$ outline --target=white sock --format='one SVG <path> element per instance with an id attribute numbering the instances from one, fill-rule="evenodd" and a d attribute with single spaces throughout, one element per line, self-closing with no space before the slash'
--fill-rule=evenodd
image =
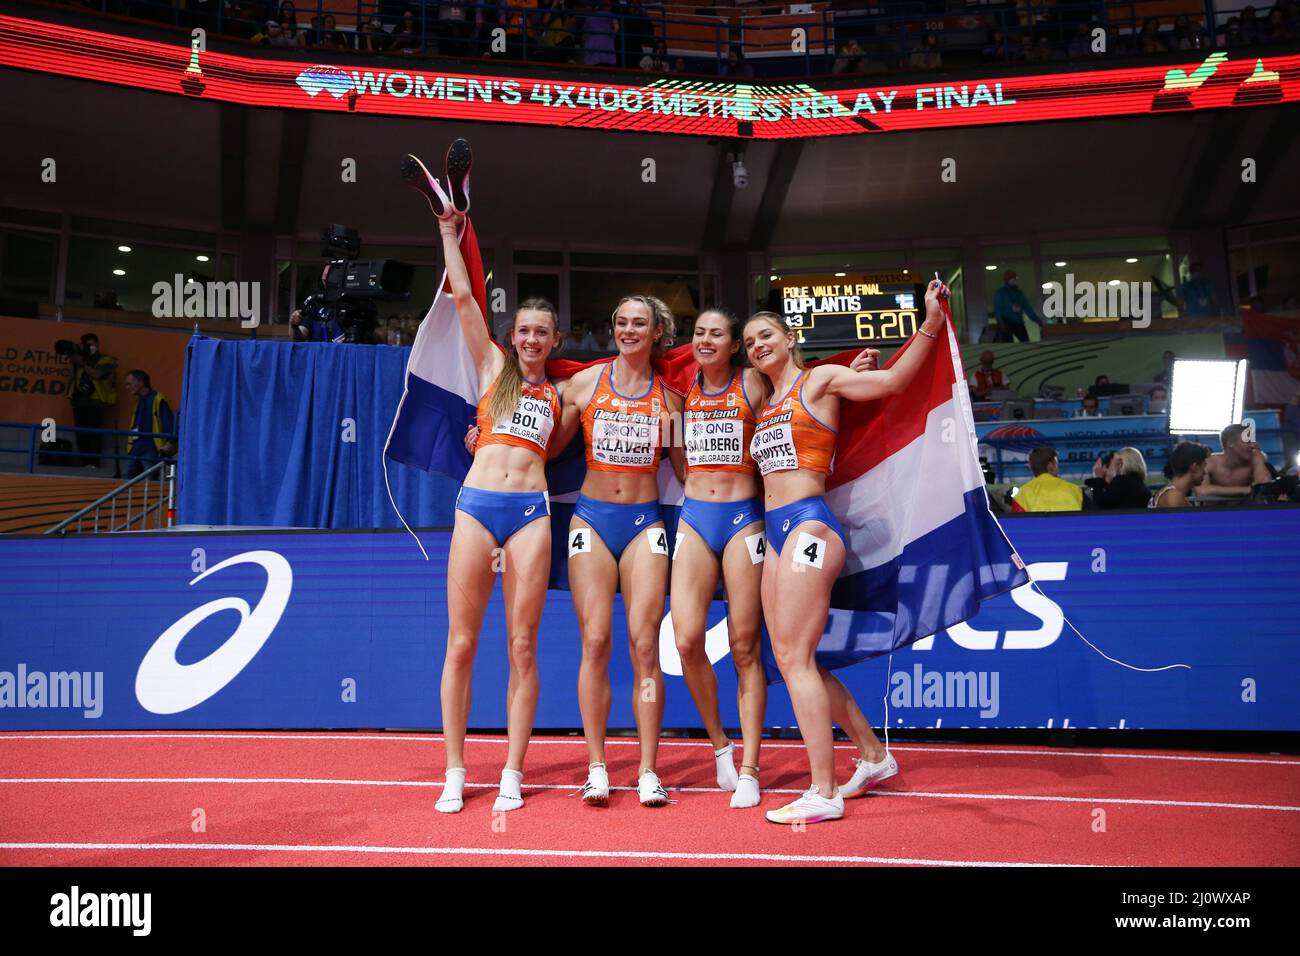
<path id="1" fill-rule="evenodd" d="M 731 808 L 749 808 L 757 806 L 760 801 L 760 789 L 758 779 L 748 774 L 743 774 L 738 777 L 737 787 L 730 801 Z"/>
<path id="2" fill-rule="evenodd" d="M 435 806 L 436 811 L 447 813 L 453 813 L 460 812 L 463 807 L 463 791 L 466 774 L 465 768 L 446 768 L 444 789 Z"/>
<path id="3" fill-rule="evenodd" d="M 518 809 L 522 806 L 523 800 L 521 792 L 522 772 L 508 769 L 503 770 L 500 783 L 499 794 L 493 806 L 493 812 L 503 812 Z"/>
<path id="4" fill-rule="evenodd" d="M 737 786 L 737 774 L 733 759 L 734 747 L 734 742 L 729 742 L 727 746 L 715 752 L 715 758 L 718 786 L 725 791 L 734 791 Z"/>

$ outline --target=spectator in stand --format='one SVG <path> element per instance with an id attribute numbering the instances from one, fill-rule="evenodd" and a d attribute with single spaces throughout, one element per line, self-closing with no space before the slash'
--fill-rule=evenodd
<path id="1" fill-rule="evenodd" d="M 686 62 L 683 57 L 677 57 L 674 61 L 672 70 L 671 72 L 679 75 L 688 73 Z"/>
<path id="2" fill-rule="evenodd" d="M 745 60 L 742 47 L 738 45 L 732 45 L 729 50 L 726 59 L 719 69 L 719 76 L 731 78 L 743 78 L 752 79 L 754 75 L 753 70 Z"/>
<path id="3" fill-rule="evenodd" d="M 406 346 L 413 345 L 418 329 L 419 323 L 413 316 L 407 315 L 403 315 L 401 323 L 401 335 L 400 344 Z"/>
<path id="4" fill-rule="evenodd" d="M 412 54 L 418 52 L 421 46 L 420 26 L 413 11 L 407 9 L 403 14 L 401 23 L 390 39 L 388 46 L 389 52 L 401 52 L 407 54 Z"/>
<path id="5" fill-rule="evenodd" d="M 640 66 L 643 71 L 659 73 L 669 73 L 670 69 L 667 57 L 667 49 L 663 41 L 657 41 L 652 52 L 643 56 L 640 61 Z"/>
<path id="6" fill-rule="evenodd" d="M 1012 59 L 1011 48 L 1002 30 L 993 30 L 988 42 L 982 49 L 983 58 L 987 61 L 996 62 L 1007 62 Z"/>
<path id="7" fill-rule="evenodd" d="M 1152 403 L 1168 402 L 1168 389 L 1163 385 L 1157 385 L 1150 390 L 1149 399 Z"/>
<path id="8" fill-rule="evenodd" d="M 1214 317 L 1220 315 L 1220 304 L 1215 289 L 1205 276 L 1203 264 L 1199 262 L 1192 262 L 1190 268 L 1190 278 L 1181 286 L 1180 295 L 1183 316 L 1192 317 Z"/>
<path id="9" fill-rule="evenodd" d="M 124 380 L 124 391 L 136 399 L 132 418 L 131 433 L 126 442 L 127 463 L 123 475 L 127 479 L 137 476 L 165 457 L 169 458 L 176 454 L 175 433 L 175 416 L 168 402 L 162 394 L 152 389 L 150 377 L 147 372 L 137 369 L 128 373 Z M 144 437 L 152 432 L 154 437 Z"/>
<path id="10" fill-rule="evenodd" d="M 1081 401 L 1081 408 L 1077 417 L 1100 417 L 1098 398 L 1092 395 L 1085 395 Z"/>
<path id="11" fill-rule="evenodd" d="M 939 48 L 939 39 L 936 33 L 930 31 L 925 34 L 921 48 L 911 54 L 911 67 L 918 69 L 938 69 L 942 67 L 942 55 Z"/>
<path id="12" fill-rule="evenodd" d="M 1050 446 L 1038 446 L 1032 450 L 1029 456 L 1029 464 L 1034 477 L 1020 488 L 1013 500 L 1013 510 L 1017 512 L 1039 512 L 1078 511 L 1082 509 L 1083 499 L 1082 488 L 1059 478 L 1059 462 L 1057 450 Z"/>
<path id="13" fill-rule="evenodd" d="M 850 39 L 842 46 L 839 55 L 833 63 L 832 72 L 836 74 L 849 73 L 860 73 L 862 69 L 863 52 L 856 38 Z"/>
<path id="14" fill-rule="evenodd" d="M 1084 59 L 1092 55 L 1092 46 L 1091 34 L 1092 24 L 1081 21 L 1076 26 L 1075 34 L 1070 40 L 1068 46 L 1068 55 L 1070 59 Z"/>
<path id="15" fill-rule="evenodd" d="M 1241 38 L 1244 45 L 1249 46 L 1258 46 L 1263 38 L 1260 21 L 1258 20 L 1256 10 L 1253 5 L 1248 5 L 1241 9 L 1240 18 L 1240 24 Z"/>
<path id="16" fill-rule="evenodd" d="M 1297 388 L 1290 402 L 1283 411 L 1281 418 L 1281 426 L 1283 435 L 1284 455 L 1284 462 L 1289 465 L 1297 463 L 1297 458 L 1300 454 L 1300 387 Z"/>
<path id="17" fill-rule="evenodd" d="M 378 53 L 385 52 L 389 47 L 389 36 L 377 12 L 372 14 L 369 20 L 358 31 L 357 48 L 362 51 Z"/>
<path id="18" fill-rule="evenodd" d="M 465 56 L 469 54 L 469 42 L 471 29 L 468 10 L 464 4 L 442 0 L 437 6 L 437 19 L 436 28 L 430 23 L 430 29 L 436 29 L 438 52 L 444 56 Z"/>
<path id="19" fill-rule="evenodd" d="M 617 64 L 616 51 L 616 39 L 618 28 L 618 22 L 608 9 L 601 6 L 594 6 L 585 16 L 582 22 L 583 44 L 583 64 L 590 66 L 604 65 L 613 66 Z"/>
<path id="20" fill-rule="evenodd" d="M 101 352 L 97 334 L 87 333 L 80 338 L 80 348 L 69 355 L 72 371 L 67 394 L 72 405 L 74 427 L 100 429 L 114 427 L 113 411 L 117 402 L 115 379 L 117 359 Z M 77 432 L 76 440 L 80 464 L 87 468 L 99 468 L 103 435 L 96 432 Z"/>
<path id="21" fill-rule="evenodd" d="M 621 15 L 623 47 L 621 51 L 621 63 L 626 68 L 633 69 L 640 65 L 643 57 L 647 54 L 653 54 L 656 46 L 656 36 L 654 26 L 639 0 L 629 0 L 619 5 L 616 12 Z"/>
<path id="22" fill-rule="evenodd" d="M 541 38 L 541 58 L 550 62 L 576 63 L 578 22 L 577 18 L 569 8 L 568 0 L 553 0 L 544 15 Z"/>
<path id="23" fill-rule="evenodd" d="M 1205 49 L 1210 46 L 1209 37 L 1199 18 L 1194 24 L 1186 14 L 1179 14 L 1175 19 L 1173 31 L 1170 39 L 1172 48 L 1180 51 Z"/>
<path id="24" fill-rule="evenodd" d="M 1089 388 L 1088 396 L 1096 397 L 1099 386 L 1108 386 L 1111 384 L 1108 376 L 1103 374 L 1096 377 L 1093 386 Z"/>
<path id="25" fill-rule="evenodd" d="M 401 322 L 399 318 L 395 313 L 388 317 L 384 338 L 384 344 L 395 346 L 400 345 L 402 336 L 401 329 Z"/>
<path id="26" fill-rule="evenodd" d="M 973 371 L 970 377 L 970 388 L 972 399 L 979 401 L 988 401 L 991 397 L 991 393 L 995 390 L 1004 390 L 1009 387 L 1004 374 L 1001 370 L 994 367 L 996 355 L 991 351 L 985 351 L 981 353 L 979 366 Z"/>
<path id="27" fill-rule="evenodd" d="M 1041 327 L 1042 321 L 1033 308 L 1025 294 L 1018 286 L 1018 278 L 1015 270 L 1007 270 L 1004 279 L 1004 286 L 998 289 L 994 298 L 994 313 L 999 323 L 1000 341 L 1009 342 L 1014 340 L 1025 342 L 1030 341 L 1025 322 L 1026 315 Z"/>
<path id="28" fill-rule="evenodd" d="M 1226 21 L 1224 28 L 1224 35 L 1221 48 L 1230 50 L 1243 48 L 1247 45 L 1242 37 L 1239 17 L 1233 16 Z"/>
<path id="29" fill-rule="evenodd" d="M 1285 20 L 1285 10 L 1276 4 L 1269 14 L 1263 33 L 1263 42 L 1272 45 L 1290 43 L 1295 39 L 1296 34 L 1287 24 Z"/>
<path id="30" fill-rule="evenodd" d="M 331 14 L 325 14 L 320 21 L 320 26 L 316 34 L 316 46 L 321 49 L 341 50 L 351 48 L 350 38 L 343 32 L 338 30 L 335 17 Z"/>
<path id="31" fill-rule="evenodd" d="M 576 345 L 578 349 L 589 352 L 595 352 L 600 350 L 600 347 L 593 332 L 593 323 L 589 321 L 582 324 L 581 329 L 581 337 Z"/>
<path id="32" fill-rule="evenodd" d="M 1271 482 L 1273 478 L 1266 457 L 1255 441 L 1246 439 L 1245 425 L 1235 424 L 1226 427 L 1220 434 L 1222 452 L 1210 456 L 1206 468 L 1205 478 L 1198 488 L 1198 494 L 1222 497 L 1250 497 L 1254 485 Z"/>
<path id="33" fill-rule="evenodd" d="M 1100 457 L 1094 465 L 1092 478 L 1086 480 L 1085 485 L 1090 489 L 1092 506 L 1100 509 L 1146 508 L 1152 496 L 1146 484 L 1147 468 L 1144 458 L 1138 449 L 1126 446 L 1110 456 L 1108 462 Z"/>
<path id="34" fill-rule="evenodd" d="M 1187 507 L 1191 504 L 1190 499 L 1205 478 L 1207 460 L 1211 452 L 1206 446 L 1193 442 L 1181 442 L 1173 450 L 1168 457 L 1164 472 L 1169 482 L 1157 492 L 1148 505 L 1153 508 Z"/>
<path id="35" fill-rule="evenodd" d="M 1152 381 L 1161 384 L 1168 386 L 1172 383 L 1173 364 L 1176 359 L 1176 353 L 1171 350 L 1166 350 L 1162 356 L 1162 369 L 1153 377 Z"/>
<path id="36" fill-rule="evenodd" d="M 1155 18 L 1149 18 L 1144 21 L 1138 38 L 1139 52 L 1144 55 L 1155 54 L 1161 54 L 1167 52 L 1167 48 L 1161 35 L 1159 21 Z"/>

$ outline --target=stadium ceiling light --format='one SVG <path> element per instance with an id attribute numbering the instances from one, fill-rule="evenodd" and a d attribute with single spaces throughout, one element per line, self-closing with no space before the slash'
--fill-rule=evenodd
<path id="1" fill-rule="evenodd" d="M 112 270 L 114 276 L 122 276 L 126 275 L 125 270 L 118 268 Z"/>
<path id="2" fill-rule="evenodd" d="M 206 255 L 199 254 L 201 255 L 196 255 L 196 261 L 201 262 L 208 262 L 210 258 Z"/>
<path id="3" fill-rule="evenodd" d="M 1170 392 L 1169 431 L 1173 435 L 1216 434 L 1228 425 L 1242 422 L 1244 394 L 1249 361 L 1237 360 L 1174 360 Z"/>
<path id="4" fill-rule="evenodd" d="M 837 277 L 845 277 L 847 273 L 843 272 L 836 272 L 834 275 Z"/>
<path id="5" fill-rule="evenodd" d="M 1120 284 L 1120 280 L 1116 279 L 1111 279 L 1107 284 L 1110 286 L 1116 286 Z"/>
<path id="6" fill-rule="evenodd" d="M 985 266 L 986 271 L 995 271 L 998 267 L 995 265 L 990 264 Z"/>
<path id="7" fill-rule="evenodd" d="M 909 270 L 905 267 L 902 271 L 903 274 L 909 274 Z"/>
<path id="8" fill-rule="evenodd" d="M 119 252 L 128 253 L 132 252 L 132 248 L 128 245 L 119 245 L 117 248 Z"/>
<path id="9" fill-rule="evenodd" d="M 1067 264 L 1067 262 L 1062 260 L 1063 261 L 1056 261 L 1055 264 L 1056 267 L 1065 267 Z"/>
<path id="10" fill-rule="evenodd" d="M 1044 282 L 1041 287 L 1043 292 L 1047 293 L 1053 290 L 1053 283 L 1049 282 Z"/>
<path id="11" fill-rule="evenodd" d="M 780 277 L 776 275 L 772 275 L 769 277 L 771 282 L 772 281 L 778 281 Z"/>
<path id="12" fill-rule="evenodd" d="M 1129 264 L 1134 264 L 1138 262 L 1138 259 L 1135 257 L 1128 257 L 1125 261 Z"/>

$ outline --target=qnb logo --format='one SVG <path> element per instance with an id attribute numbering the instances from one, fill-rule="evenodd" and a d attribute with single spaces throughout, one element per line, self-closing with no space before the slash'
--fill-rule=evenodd
<path id="1" fill-rule="evenodd" d="M 1000 636 L 1002 650 L 1034 650 L 1049 647 L 1060 637 L 1064 626 L 1064 615 L 1059 605 L 1032 587 L 1031 583 L 1012 589 L 1010 595 L 1015 604 L 1040 620 L 1040 625 L 1034 629 L 982 630 L 963 622 L 947 628 L 947 634 L 955 644 L 968 650 L 994 650 L 998 648 Z M 1063 581 L 1066 577 L 1069 562 L 1043 562 L 1028 565 L 1026 569 L 1034 581 Z M 933 647 L 934 635 L 915 642 L 912 646 L 917 650 L 927 650 Z"/>
<path id="2" fill-rule="evenodd" d="M 136 676 L 135 691 L 140 705 L 154 714 L 167 715 L 183 712 L 208 700 L 233 680 L 256 656 L 278 623 L 289 600 L 293 583 L 292 569 L 284 557 L 272 551 L 253 551 L 234 556 L 209 568 L 189 582 L 191 586 L 224 569 L 238 564 L 259 564 L 267 573 L 266 588 L 256 606 L 250 610 L 247 602 L 237 597 L 219 598 L 194 609 L 168 628 L 149 649 L 141 663 Z M 202 660 L 182 665 L 175 656 L 179 645 L 194 627 L 213 615 L 226 610 L 238 611 L 241 619 L 233 634 L 218 648 Z"/>

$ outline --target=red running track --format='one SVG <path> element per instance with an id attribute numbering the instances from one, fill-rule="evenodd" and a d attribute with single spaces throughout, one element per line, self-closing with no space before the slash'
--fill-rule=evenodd
<path id="1" fill-rule="evenodd" d="M 506 750 L 504 738 L 473 736 L 467 747 L 469 778 L 462 814 L 436 813 L 444 749 L 438 735 L 397 733 L 0 733 L 0 865 L 704 865 L 863 864 L 1213 866 L 1300 865 L 1300 758 L 1257 755 L 942 744 L 897 744 L 900 773 L 866 799 L 850 801 L 845 819 L 796 830 L 767 823 L 762 812 L 787 802 L 807 784 L 805 757 L 798 742 L 764 742 L 764 798 L 758 810 L 732 810 L 716 785 L 708 741 L 662 741 L 658 770 L 675 803 L 661 809 L 642 808 L 635 797 L 638 746 L 627 738 L 611 739 L 607 753 L 613 793 L 608 809 L 584 807 L 576 793 L 585 776 L 586 751 L 580 738 L 534 737 L 527 759 L 523 809 L 505 815 L 490 812 Z M 841 779 L 848 777 L 852 747 L 839 746 L 836 761 Z"/>

